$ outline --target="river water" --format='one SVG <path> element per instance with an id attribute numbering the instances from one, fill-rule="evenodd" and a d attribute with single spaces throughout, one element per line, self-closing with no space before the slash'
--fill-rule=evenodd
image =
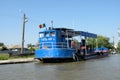
<path id="1" fill-rule="evenodd" d="M 120 80 L 120 55 L 116 54 L 117 55 L 110 55 L 110 56 L 98 59 L 93 59 L 84 61 L 76 62 L 58 63 L 46 63 L 36 62 L 28 63 L 18 64 L 14 64 L 0 65 L 0 80 Z"/>

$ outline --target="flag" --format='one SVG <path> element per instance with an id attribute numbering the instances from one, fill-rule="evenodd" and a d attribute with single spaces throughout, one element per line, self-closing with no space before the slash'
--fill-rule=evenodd
<path id="1" fill-rule="evenodd" d="M 40 23 L 39 28 L 43 28 L 47 26 L 45 24 L 41 24 Z"/>

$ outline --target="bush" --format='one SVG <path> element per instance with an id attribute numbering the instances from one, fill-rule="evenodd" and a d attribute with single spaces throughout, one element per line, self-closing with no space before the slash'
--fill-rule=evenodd
<path id="1" fill-rule="evenodd" d="M 31 51 L 35 51 L 35 48 L 31 47 L 28 49 Z"/>

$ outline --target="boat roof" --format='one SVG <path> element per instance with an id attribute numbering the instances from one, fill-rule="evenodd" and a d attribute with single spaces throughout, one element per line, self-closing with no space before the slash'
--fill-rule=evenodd
<path id="1" fill-rule="evenodd" d="M 54 28 L 54 30 L 62 30 L 69 33 L 66 34 L 64 32 L 63 35 L 67 35 L 68 34 L 69 37 L 80 36 L 90 37 L 93 38 L 97 38 L 97 34 L 87 32 L 83 31 L 75 31 L 74 29 L 64 28 Z"/>
<path id="2" fill-rule="evenodd" d="M 49 31 L 50 30 L 50 31 L 57 30 L 61 30 L 62 31 L 62 35 L 70 37 L 81 36 L 95 38 L 97 38 L 97 34 L 87 32 L 83 31 L 75 31 L 74 29 L 66 28 L 53 28 L 51 29 L 45 31 L 45 32 Z"/>
<path id="3" fill-rule="evenodd" d="M 73 29 L 65 28 L 53 28 L 53 30 L 60 30 L 67 31 L 71 31 L 72 30 L 73 32 Z"/>
<path id="4" fill-rule="evenodd" d="M 61 30 L 62 31 L 62 35 L 64 35 L 70 37 L 79 36 L 80 35 L 80 31 L 75 31 L 74 29 L 64 28 L 53 28 L 53 30 Z"/>
<path id="5" fill-rule="evenodd" d="M 80 32 L 81 37 L 82 36 L 94 38 L 97 38 L 97 34 L 87 32 L 81 31 Z"/>

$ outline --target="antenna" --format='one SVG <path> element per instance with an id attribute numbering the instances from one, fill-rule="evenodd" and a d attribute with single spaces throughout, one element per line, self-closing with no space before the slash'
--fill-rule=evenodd
<path id="1" fill-rule="evenodd" d="M 52 30 L 53 28 L 53 21 L 52 19 L 51 24 Z"/>

